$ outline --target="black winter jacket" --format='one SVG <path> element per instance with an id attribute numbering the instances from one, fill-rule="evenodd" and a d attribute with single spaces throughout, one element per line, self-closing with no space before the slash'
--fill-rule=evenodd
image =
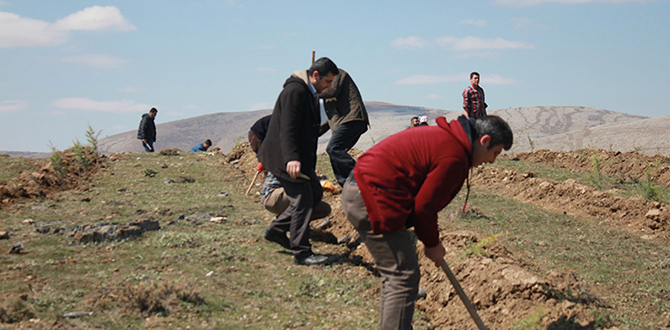
<path id="1" fill-rule="evenodd" d="M 258 153 L 259 160 L 263 163 L 264 167 L 281 179 L 297 182 L 305 181 L 300 178 L 292 179 L 286 171 L 286 164 L 290 161 L 296 160 L 301 162 L 301 173 L 308 176 L 315 171 L 316 160 L 317 142 L 320 124 L 320 116 L 318 100 L 310 90 L 306 69 L 294 72 L 286 81 L 274 107 L 267 133 Z"/>
<path id="2" fill-rule="evenodd" d="M 145 139 L 148 141 L 156 142 L 156 129 L 154 121 L 154 118 L 151 117 L 149 113 L 144 113 L 142 117 L 138 130 L 137 139 Z"/>

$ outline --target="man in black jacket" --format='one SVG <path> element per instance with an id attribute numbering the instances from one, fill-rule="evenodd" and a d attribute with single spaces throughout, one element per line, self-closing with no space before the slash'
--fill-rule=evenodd
<path id="1" fill-rule="evenodd" d="M 308 265 L 325 264 L 328 260 L 327 256 L 317 255 L 312 252 L 309 237 L 310 230 L 309 223 L 314 205 L 321 200 L 323 192 L 315 172 L 317 144 L 320 125 L 320 115 L 317 94 L 330 86 L 339 71 L 336 65 L 328 58 L 320 58 L 307 70 L 295 71 L 286 81 L 275 105 L 266 136 L 259 149 L 258 156 L 264 167 L 276 176 L 285 190 L 290 202 L 289 207 L 270 224 L 264 234 L 265 239 L 292 249 L 295 263 Z M 290 239 L 285 235 L 290 232 Z"/>
<path id="2" fill-rule="evenodd" d="M 156 108 L 151 108 L 149 113 L 143 114 L 138 130 L 137 138 L 142 140 L 142 144 L 146 152 L 154 152 L 153 144 L 156 140 L 156 129 L 154 121 L 158 111 Z"/>

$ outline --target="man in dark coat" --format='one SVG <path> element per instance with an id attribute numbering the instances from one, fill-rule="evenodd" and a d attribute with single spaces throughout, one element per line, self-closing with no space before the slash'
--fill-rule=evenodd
<path id="1" fill-rule="evenodd" d="M 320 201 L 323 193 L 319 180 L 315 174 L 317 143 L 320 124 L 320 115 L 317 94 L 330 86 L 338 72 L 337 66 L 328 58 L 320 58 L 307 70 L 296 71 L 286 81 L 275 105 L 266 136 L 259 149 L 258 156 L 264 167 L 277 177 L 290 201 L 290 206 L 273 221 L 264 233 L 265 239 L 292 249 L 295 263 L 308 265 L 323 264 L 329 260 L 326 256 L 317 255 L 312 252 L 309 240 L 309 222 L 314 205 Z M 286 232 L 290 232 L 290 240 L 286 236 Z"/>
<path id="2" fill-rule="evenodd" d="M 149 113 L 143 114 L 138 130 L 137 138 L 141 140 L 146 152 L 154 152 L 153 144 L 156 140 L 156 129 L 154 121 L 158 111 L 156 108 L 151 108 Z"/>
<path id="3" fill-rule="evenodd" d="M 329 129 L 333 132 L 326 149 L 329 156 L 334 174 L 338 183 L 343 186 L 349 174 L 355 165 L 355 160 L 347 153 L 357 142 L 362 134 L 367 131 L 369 124 L 368 115 L 360 93 L 355 83 L 348 73 L 339 68 L 339 73 L 329 88 L 319 93 L 319 97 L 324 99 L 324 107 L 328 120 L 321 125 L 320 135 L 325 133 Z"/>

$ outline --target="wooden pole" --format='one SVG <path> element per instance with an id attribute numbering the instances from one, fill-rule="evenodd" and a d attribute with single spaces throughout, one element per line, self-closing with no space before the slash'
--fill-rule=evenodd
<path id="1" fill-rule="evenodd" d="M 315 60 L 315 50 L 312 51 L 311 60 L 311 64 L 314 64 Z"/>
<path id="2" fill-rule="evenodd" d="M 455 276 L 444 259 L 442 259 L 441 263 L 441 267 L 446 274 L 452 284 L 460 297 L 477 326 L 479 330 L 488 330 L 488 329 L 483 322 L 477 313 L 475 308 L 463 290 Z"/>
<path id="3" fill-rule="evenodd" d="M 245 195 L 248 195 L 252 187 L 256 180 L 258 175 L 259 175 L 260 171 L 257 171 L 250 184 L 248 188 L 245 193 Z"/>

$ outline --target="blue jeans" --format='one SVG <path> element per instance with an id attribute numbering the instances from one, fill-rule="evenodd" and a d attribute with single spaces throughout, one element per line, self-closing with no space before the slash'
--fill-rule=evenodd
<path id="1" fill-rule="evenodd" d="M 142 142 L 142 144 L 146 152 L 154 152 L 153 141 L 147 140 L 147 142 Z"/>
<path id="2" fill-rule="evenodd" d="M 332 168 L 337 182 L 343 187 L 347 178 L 357 162 L 347 153 L 357 142 L 362 134 L 367 131 L 367 124 L 362 121 L 354 121 L 338 125 L 333 132 L 326 149 L 330 159 Z"/>

